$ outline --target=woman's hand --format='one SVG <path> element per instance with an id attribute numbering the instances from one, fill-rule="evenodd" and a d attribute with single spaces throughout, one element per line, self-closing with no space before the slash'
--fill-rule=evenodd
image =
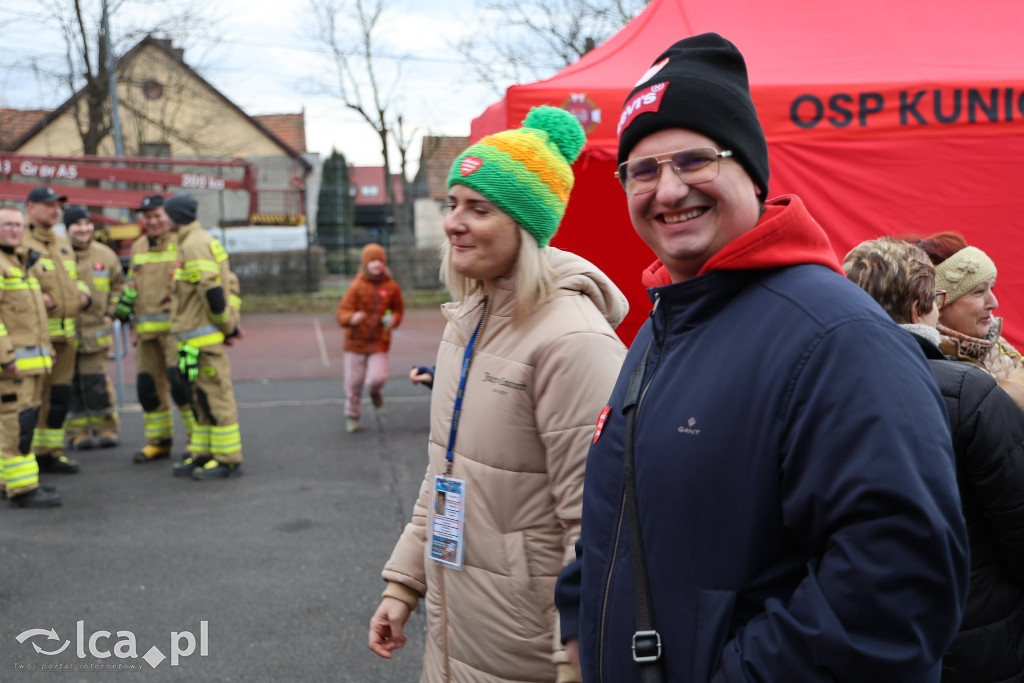
<path id="1" fill-rule="evenodd" d="M 392 651 L 403 647 L 406 643 L 407 637 L 404 633 L 404 627 L 411 613 L 410 607 L 400 600 L 390 597 L 384 597 L 370 621 L 369 638 L 369 646 L 372 651 L 381 657 L 387 659 L 393 659 Z"/>

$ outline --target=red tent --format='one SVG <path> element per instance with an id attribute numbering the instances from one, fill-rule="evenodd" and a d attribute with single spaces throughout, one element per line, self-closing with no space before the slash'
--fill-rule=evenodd
<path id="1" fill-rule="evenodd" d="M 616 153 L 616 127 L 623 100 L 656 56 L 678 39 L 710 30 L 735 42 L 747 60 L 753 98 L 767 136 L 771 170 L 769 195 L 798 194 L 828 233 L 840 258 L 858 242 L 885 234 L 901 236 L 955 230 L 992 256 L 1000 267 L 997 290 L 1007 338 L 1024 348 L 1024 242 L 1015 238 L 1024 221 L 1024 192 L 1018 188 L 1024 165 L 1024 43 L 1018 30 L 1024 20 L 1024 4 L 1010 0 L 931 0 L 927 3 L 870 0 L 854 3 L 789 0 L 788 7 L 759 0 L 653 0 L 643 12 L 604 44 L 547 80 L 509 87 L 505 97 L 472 122 L 471 139 L 519 125 L 531 107 L 542 104 L 561 106 L 578 115 L 588 132 L 588 143 L 575 166 L 577 180 L 563 224 L 553 244 L 585 256 L 607 272 L 628 295 L 632 311 L 619 333 L 628 343 L 651 307 L 640 283 L 640 272 L 654 257 L 631 229 L 621 190 L 612 175 Z"/>

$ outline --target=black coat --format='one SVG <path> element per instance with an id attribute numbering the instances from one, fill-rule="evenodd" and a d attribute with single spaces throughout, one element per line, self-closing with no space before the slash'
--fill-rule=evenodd
<path id="1" fill-rule="evenodd" d="M 948 360 L 937 347 L 921 337 L 916 337 L 930 362 L 947 407 L 954 443 L 959 488 L 970 542 L 971 572 L 967 608 L 957 636 L 943 659 L 943 683 L 997 683 L 1024 682 L 1024 414 L 989 374 L 969 364 Z"/>

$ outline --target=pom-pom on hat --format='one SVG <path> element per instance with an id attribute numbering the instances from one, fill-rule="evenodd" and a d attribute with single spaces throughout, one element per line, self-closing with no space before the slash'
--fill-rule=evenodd
<path id="1" fill-rule="evenodd" d="M 168 217 L 175 223 L 179 225 L 186 225 L 191 223 L 196 220 L 197 212 L 197 201 L 188 194 L 177 194 L 164 201 L 164 210 Z"/>
<path id="2" fill-rule="evenodd" d="M 936 266 L 936 289 L 947 291 L 946 305 L 950 304 L 985 281 L 996 277 L 997 271 L 995 264 L 985 252 L 975 247 L 969 246 L 956 252 Z"/>
<path id="3" fill-rule="evenodd" d="M 762 192 L 762 200 L 767 198 L 769 172 L 767 143 L 751 97 L 744 58 L 735 45 L 718 34 L 706 33 L 679 40 L 659 56 L 626 98 L 618 125 L 619 143 L 617 164 L 625 163 L 630 152 L 640 140 L 663 129 L 684 128 L 707 136 L 732 152 Z"/>
<path id="4" fill-rule="evenodd" d="M 478 192 L 511 217 L 537 240 L 539 246 L 546 247 L 557 230 L 564 213 L 574 181 L 571 165 L 578 157 L 586 140 L 585 133 L 577 118 L 563 109 L 549 106 L 531 108 L 520 128 L 508 130 L 485 137 L 465 150 L 453 163 L 448 178 L 447 186 L 462 185 Z"/>

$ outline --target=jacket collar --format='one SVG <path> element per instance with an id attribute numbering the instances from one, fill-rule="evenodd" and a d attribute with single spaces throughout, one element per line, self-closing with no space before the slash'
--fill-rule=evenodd
<path id="1" fill-rule="evenodd" d="M 793 194 L 766 201 L 764 214 L 753 229 L 730 242 L 704 264 L 696 279 L 714 271 L 737 271 L 764 270 L 804 264 L 823 265 L 846 277 L 825 232 L 809 214 L 801 199 Z M 642 272 L 642 283 L 649 288 L 671 284 L 671 277 L 659 259 Z"/>

